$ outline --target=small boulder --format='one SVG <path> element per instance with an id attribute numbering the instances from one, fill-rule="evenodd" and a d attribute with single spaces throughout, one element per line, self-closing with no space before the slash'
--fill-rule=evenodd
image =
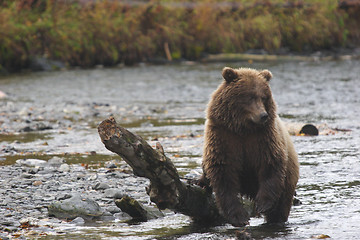
<path id="1" fill-rule="evenodd" d="M 65 162 L 64 159 L 63 159 L 59 157 L 56 156 L 48 160 L 48 164 L 51 166 L 58 167 L 64 163 Z"/>
<path id="2" fill-rule="evenodd" d="M 89 198 L 83 197 L 77 194 L 70 198 L 62 201 L 57 201 L 52 203 L 48 207 L 49 216 L 54 216 L 61 219 L 74 219 L 78 217 L 82 217 L 86 220 L 90 220 L 102 216 L 103 211 L 97 202 Z"/>
<path id="3" fill-rule="evenodd" d="M 69 172 L 70 170 L 70 166 L 68 164 L 64 163 L 63 164 L 62 163 L 58 169 L 59 172 Z"/>
<path id="4" fill-rule="evenodd" d="M 43 167 L 47 165 L 47 161 L 38 159 L 20 159 L 16 161 L 16 163 L 23 166 L 32 167 Z"/>

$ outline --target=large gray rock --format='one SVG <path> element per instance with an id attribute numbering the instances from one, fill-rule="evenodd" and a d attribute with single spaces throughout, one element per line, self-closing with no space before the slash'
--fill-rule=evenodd
<path id="1" fill-rule="evenodd" d="M 76 194 L 70 198 L 62 201 L 57 201 L 49 205 L 48 208 L 49 216 L 54 216 L 61 219 L 74 219 L 78 217 L 81 217 L 87 220 L 93 219 L 102 216 L 103 212 L 101 208 L 98 203 L 91 199 L 84 197 L 80 195 Z"/>

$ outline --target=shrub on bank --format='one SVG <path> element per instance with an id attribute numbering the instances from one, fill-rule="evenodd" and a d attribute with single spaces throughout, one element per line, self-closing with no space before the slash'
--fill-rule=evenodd
<path id="1" fill-rule="evenodd" d="M 167 49 L 172 59 L 184 58 L 194 60 L 200 59 L 203 53 L 240 53 L 250 49 L 264 49 L 269 52 L 275 52 L 281 48 L 286 48 L 292 51 L 310 51 L 345 46 L 357 39 L 351 33 L 358 23 L 358 19 L 348 17 L 347 12 L 338 8 L 337 1 L 313 1 L 307 0 L 292 2 L 283 0 L 261 1 L 203 1 L 199 3 L 190 1 L 133 1 L 20 0 L 0 0 L 0 66 L 10 71 L 15 71 L 29 66 L 31 58 L 38 56 L 65 62 L 69 66 L 91 67 L 100 64 L 109 66 L 121 63 L 129 64 L 157 57 L 165 57 Z"/>

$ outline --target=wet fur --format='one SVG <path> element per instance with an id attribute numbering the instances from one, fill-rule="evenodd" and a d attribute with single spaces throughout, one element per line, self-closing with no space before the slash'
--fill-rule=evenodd
<path id="1" fill-rule="evenodd" d="M 248 224 L 249 216 L 239 201 L 238 195 L 246 196 L 255 201 L 257 211 L 265 215 L 266 222 L 275 223 L 287 221 L 299 175 L 299 168 L 297 160 L 297 156 L 289 135 L 276 113 L 276 106 L 268 83 L 272 76 L 270 72 L 266 70 L 261 72 L 251 69 L 236 69 L 224 68 L 223 75 L 225 80 L 213 94 L 207 110 L 207 118 L 205 130 L 205 141 L 203 161 L 204 178 L 208 179 L 215 194 L 218 206 L 230 223 L 236 226 L 242 226 Z M 268 115 L 266 122 L 259 123 L 259 115 L 265 111 Z"/>

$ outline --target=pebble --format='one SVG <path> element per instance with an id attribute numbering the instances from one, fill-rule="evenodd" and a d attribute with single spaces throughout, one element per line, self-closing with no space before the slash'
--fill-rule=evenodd
<path id="1" fill-rule="evenodd" d="M 77 217 L 70 222 L 71 223 L 79 225 L 83 225 L 85 222 L 85 220 L 81 217 Z"/>
<path id="2" fill-rule="evenodd" d="M 40 186 L 42 183 L 42 181 L 34 181 L 33 184 L 33 186 Z"/>
<path id="3" fill-rule="evenodd" d="M 40 167 L 36 166 L 38 167 L 30 168 L 28 171 L 28 173 L 31 174 L 35 174 L 39 172 Z"/>
<path id="4" fill-rule="evenodd" d="M 111 213 L 112 213 L 112 214 L 121 212 L 121 211 L 118 207 L 114 206 L 109 206 L 106 210 Z"/>
<path id="5" fill-rule="evenodd" d="M 124 212 L 118 212 L 120 213 L 115 213 L 114 215 L 115 219 L 119 220 L 120 221 L 128 221 L 132 219 L 132 217 L 128 214 Z"/>
<path id="6" fill-rule="evenodd" d="M 21 225 L 36 226 L 38 226 L 39 222 L 39 220 L 35 218 L 31 217 L 26 217 L 28 218 L 24 218 L 19 221 Z"/>
<path id="7" fill-rule="evenodd" d="M 110 186 L 106 183 L 102 183 L 104 182 L 100 183 L 97 183 L 94 187 L 95 190 L 104 190 L 110 188 Z"/>
<path id="8" fill-rule="evenodd" d="M 116 164 L 114 163 L 108 163 L 110 164 L 106 165 L 106 167 L 112 169 L 117 168 Z"/>
<path id="9" fill-rule="evenodd" d="M 62 164 L 61 164 L 58 170 L 60 172 L 69 172 L 70 170 L 70 166 L 68 164 L 64 163 Z"/>
<path id="10" fill-rule="evenodd" d="M 55 167 L 59 166 L 64 163 L 64 159 L 63 159 L 59 157 L 56 156 L 52 158 L 47 161 L 48 165 L 54 166 Z"/>
<path id="11" fill-rule="evenodd" d="M 104 193 L 104 197 L 108 198 L 119 199 L 120 199 L 125 196 L 124 192 L 116 188 L 108 188 L 110 189 L 106 189 Z"/>

